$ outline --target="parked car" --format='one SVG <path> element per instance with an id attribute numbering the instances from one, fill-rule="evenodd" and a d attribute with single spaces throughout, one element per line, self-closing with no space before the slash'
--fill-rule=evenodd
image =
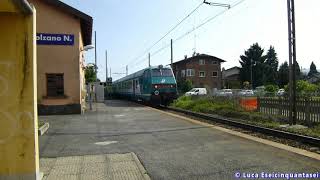
<path id="1" fill-rule="evenodd" d="M 223 89 L 221 90 L 216 92 L 216 96 L 232 96 L 233 94 L 232 90 L 230 89 Z"/>
<path id="2" fill-rule="evenodd" d="M 253 90 L 243 90 L 239 92 L 238 95 L 241 96 L 253 96 L 254 94 Z"/>
<path id="3" fill-rule="evenodd" d="M 282 96 L 285 95 L 285 90 L 283 89 L 279 89 L 277 93 L 278 96 Z"/>
<path id="4" fill-rule="evenodd" d="M 193 88 L 193 89 L 185 93 L 186 96 L 203 95 L 207 95 L 207 92 L 206 88 Z"/>

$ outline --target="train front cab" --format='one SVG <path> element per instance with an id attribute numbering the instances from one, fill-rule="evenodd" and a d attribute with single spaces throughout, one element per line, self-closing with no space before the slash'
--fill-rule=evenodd
<path id="1" fill-rule="evenodd" d="M 167 67 L 164 68 L 160 66 L 159 68 L 151 69 L 151 90 L 152 88 L 151 97 L 151 103 L 157 105 L 161 104 L 163 105 L 167 105 L 177 98 L 177 86 L 176 81 L 171 68 L 167 68 Z"/>

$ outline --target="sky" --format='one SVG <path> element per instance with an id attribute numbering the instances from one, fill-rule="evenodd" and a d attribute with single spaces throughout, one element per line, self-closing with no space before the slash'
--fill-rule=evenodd
<path id="1" fill-rule="evenodd" d="M 172 32 L 150 49 L 150 47 L 162 37 L 173 27 L 199 5 L 204 0 L 96 0 L 60 0 L 93 17 L 94 21 L 93 30 L 97 32 L 97 52 L 98 78 L 104 81 L 106 76 L 106 49 L 108 53 L 108 66 L 112 71 L 112 76 L 114 80 L 124 77 L 127 64 L 129 73 L 133 73 L 148 66 L 148 53 L 151 52 L 151 65 L 170 64 L 170 39 L 173 39 L 173 50 L 174 62 L 182 60 L 186 54 L 189 58 L 195 52 L 209 54 L 226 60 L 222 67 L 228 68 L 239 65 L 240 55 L 254 43 L 259 43 L 266 52 L 271 45 L 275 47 L 280 63 L 288 60 L 288 37 L 287 4 L 286 0 L 232 0 L 206 1 L 230 4 L 232 9 L 211 6 L 204 4 L 199 7 L 197 11 L 190 16 Z M 296 16 L 297 60 L 301 67 L 308 69 L 312 61 L 320 68 L 320 32 L 320 13 L 318 9 L 320 5 L 320 0 L 295 0 Z M 212 17 L 223 12 L 225 12 L 179 40 L 177 39 Z M 94 50 L 90 50 L 85 55 L 86 63 L 94 62 Z M 232 7 L 239 2 L 243 2 L 238 5 Z"/>

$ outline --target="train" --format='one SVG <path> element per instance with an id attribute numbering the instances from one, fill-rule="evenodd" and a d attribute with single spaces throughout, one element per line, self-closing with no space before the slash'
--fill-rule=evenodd
<path id="1" fill-rule="evenodd" d="M 122 78 L 112 83 L 112 88 L 114 96 L 131 100 L 135 101 L 139 101 L 154 105 L 167 105 L 171 102 L 178 97 L 177 84 L 174 74 L 171 67 L 167 66 L 160 65 L 158 66 L 151 66 L 129 75 Z"/>

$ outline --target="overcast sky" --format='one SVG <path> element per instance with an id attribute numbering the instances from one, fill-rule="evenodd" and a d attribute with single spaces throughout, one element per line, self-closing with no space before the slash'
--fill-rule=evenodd
<path id="1" fill-rule="evenodd" d="M 129 74 L 148 66 L 146 50 L 158 40 L 171 28 L 202 2 L 202 0 L 100 0 L 83 1 L 77 0 L 62 0 L 66 3 L 92 16 L 94 20 L 94 28 L 97 32 L 98 70 L 98 76 L 103 82 L 105 78 L 105 50 L 108 50 L 109 65 L 112 69 L 112 73 L 125 73 L 125 66 L 129 63 Z M 245 0 L 244 2 L 226 12 L 178 41 L 174 41 L 174 62 L 183 59 L 184 55 L 191 56 L 194 50 L 199 53 L 206 53 L 226 60 L 222 67 L 228 68 L 239 65 L 239 56 L 254 43 L 258 42 L 266 51 L 273 44 L 281 63 L 288 59 L 288 43 L 287 7 L 286 0 Z M 308 68 L 313 60 L 320 69 L 320 34 L 320 10 L 320 0 L 295 0 L 296 8 L 297 54 L 297 60 L 302 68 Z M 199 9 L 175 30 L 150 50 L 151 54 L 168 45 L 171 39 L 176 39 L 208 19 L 226 10 L 225 8 L 202 5 Z M 170 64 L 170 50 L 169 46 L 151 57 L 151 65 Z M 94 62 L 94 51 L 86 53 L 86 63 Z M 214 2 L 235 4 L 241 0 L 219 0 Z M 111 74 L 114 79 L 118 79 L 124 75 Z"/>

